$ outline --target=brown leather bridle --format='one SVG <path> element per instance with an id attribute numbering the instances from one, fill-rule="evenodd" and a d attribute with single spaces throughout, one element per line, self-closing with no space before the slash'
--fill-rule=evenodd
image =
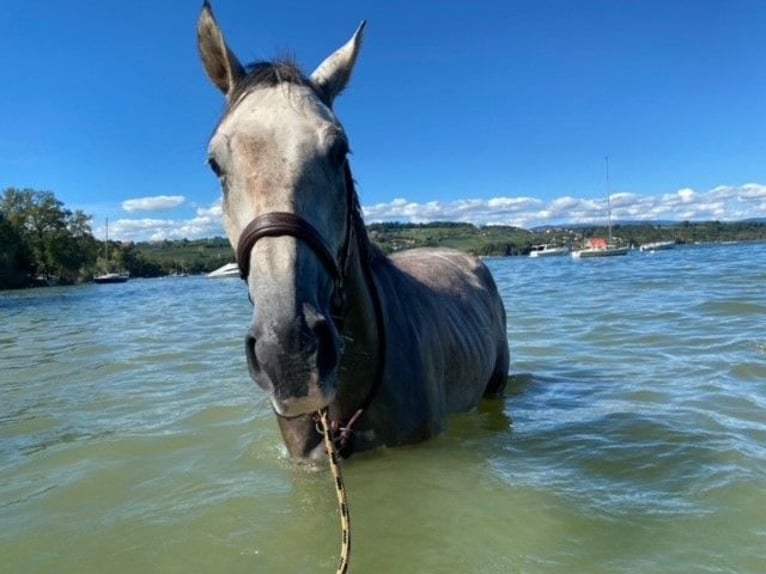
<path id="1" fill-rule="evenodd" d="M 358 201 L 349 165 L 346 161 L 344 170 L 346 189 L 346 216 L 344 238 L 339 257 L 335 255 L 318 230 L 304 218 L 289 212 L 267 212 L 253 219 L 245 228 L 240 236 L 236 251 L 236 256 L 242 280 L 247 281 L 250 269 L 250 255 L 258 240 L 267 237 L 292 236 L 304 242 L 313 251 L 332 278 L 335 286 L 333 298 L 334 314 L 340 313 L 345 302 L 343 286 L 350 257 L 352 235 L 354 228 L 354 214 Z"/>
<path id="2" fill-rule="evenodd" d="M 333 279 L 334 286 L 332 315 L 338 331 L 342 330 L 346 309 L 344 284 L 351 255 L 352 237 L 358 225 L 364 225 L 351 171 L 347 161 L 344 168 L 346 191 L 346 215 L 344 239 L 339 255 L 335 255 L 318 230 L 304 218 L 289 212 L 270 212 L 262 214 L 252 220 L 243 231 L 237 245 L 236 256 L 241 278 L 247 282 L 250 270 L 250 255 L 257 242 L 264 237 L 291 236 L 305 243 L 313 252 Z M 375 317 L 378 340 L 378 354 L 374 380 L 369 393 L 361 405 L 344 424 L 333 421 L 334 437 L 341 455 L 348 458 L 353 450 L 351 440 L 352 426 L 369 406 L 382 383 L 386 352 L 386 338 L 381 298 L 370 268 L 370 253 L 365 242 L 358 242 L 363 261 L 362 268 L 365 282 L 371 295 Z"/>
<path id="3" fill-rule="evenodd" d="M 259 239 L 266 237 L 291 236 L 301 240 L 308 245 L 317 256 L 336 283 L 343 281 L 344 272 L 343 263 L 338 262 L 319 232 L 306 220 L 292 213 L 286 212 L 270 212 L 261 215 L 252 220 L 244 229 L 238 243 L 237 256 L 241 279 L 247 280 L 250 264 L 250 253 Z M 347 231 L 347 236 L 351 234 Z"/>

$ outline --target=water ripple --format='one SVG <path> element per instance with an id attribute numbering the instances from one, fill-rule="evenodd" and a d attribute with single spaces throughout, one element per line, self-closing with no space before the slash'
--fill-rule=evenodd
<path id="1" fill-rule="evenodd" d="M 602 261 L 503 259 L 489 261 L 507 307 L 513 370 L 505 402 L 483 404 L 479 412 L 452 419 L 448 434 L 427 444 L 354 457 L 346 468 L 355 527 L 354 566 L 361 571 L 464 572 L 766 572 L 766 423 L 766 344 L 762 330 L 766 313 L 766 271 L 751 262 L 766 260 L 765 245 L 688 249 Z M 267 400 L 248 379 L 241 342 L 252 313 L 240 281 L 132 280 L 126 284 L 0 293 L 0 553 L 9 572 L 317 571 L 317 564 L 332 567 L 337 541 L 337 511 L 327 475 L 301 471 L 288 461 Z"/>

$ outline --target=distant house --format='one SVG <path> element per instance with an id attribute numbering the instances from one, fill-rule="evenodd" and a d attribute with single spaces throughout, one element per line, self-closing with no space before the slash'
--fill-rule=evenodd
<path id="1" fill-rule="evenodd" d="M 586 248 L 591 249 L 607 249 L 608 245 L 608 242 L 606 238 L 599 237 L 595 237 L 587 240 L 586 244 Z"/>

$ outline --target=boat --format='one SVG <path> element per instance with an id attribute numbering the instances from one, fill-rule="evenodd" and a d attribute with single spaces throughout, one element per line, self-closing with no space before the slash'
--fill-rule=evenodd
<path id="1" fill-rule="evenodd" d="M 583 249 L 572 251 L 572 258 L 583 258 L 602 257 L 628 255 L 629 248 L 625 246 L 619 246 L 610 241 L 606 238 L 599 237 L 595 237 L 587 240 Z"/>
<path id="2" fill-rule="evenodd" d="M 642 251 L 653 251 L 673 249 L 676 245 L 675 241 L 658 241 L 656 242 L 652 242 L 640 245 L 639 250 Z"/>
<path id="3" fill-rule="evenodd" d="M 102 284 L 123 283 L 128 281 L 130 275 L 126 272 L 108 272 L 107 272 L 93 277 L 93 281 L 98 284 Z M 104 249 L 105 250 L 104 255 L 107 269 L 109 266 L 109 255 L 108 248 L 109 244 L 108 231 L 108 217 L 106 220 Z"/>
<path id="4" fill-rule="evenodd" d="M 627 255 L 629 251 L 629 247 L 619 245 L 614 241 L 612 235 L 611 212 L 610 190 L 609 181 L 609 168 L 608 157 L 606 157 L 606 170 L 607 204 L 608 238 L 596 237 L 588 239 L 582 249 L 571 251 L 572 258 L 593 258 L 598 257 L 621 256 Z"/>
<path id="5" fill-rule="evenodd" d="M 237 262 L 228 263 L 209 273 L 207 275 L 208 278 L 217 278 L 240 277 L 240 272 Z"/>
<path id="6" fill-rule="evenodd" d="M 98 284 L 121 283 L 127 282 L 129 278 L 129 274 L 119 273 L 115 273 L 107 273 L 96 276 L 94 276 L 93 281 Z"/>
<path id="7" fill-rule="evenodd" d="M 178 278 L 183 277 L 188 277 L 189 275 L 188 271 L 185 268 L 181 267 L 177 268 L 172 272 L 167 275 L 170 277 Z"/>
<path id="8" fill-rule="evenodd" d="M 541 244 L 537 245 L 533 245 L 530 249 L 529 257 L 537 258 L 539 257 L 560 256 L 569 254 L 571 248 L 564 246 L 558 246 L 551 244 Z"/>

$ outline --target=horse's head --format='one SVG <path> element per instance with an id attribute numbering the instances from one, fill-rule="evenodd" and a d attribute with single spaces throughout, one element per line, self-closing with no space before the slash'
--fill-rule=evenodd
<path id="1" fill-rule="evenodd" d="M 222 185 L 224 227 L 237 256 L 257 311 L 246 338 L 247 359 L 253 379 L 270 394 L 275 412 L 290 417 L 314 411 L 333 401 L 342 343 L 332 316 L 337 310 L 344 268 L 348 256 L 353 196 L 347 162 L 348 144 L 344 131 L 332 109 L 333 100 L 348 83 L 361 42 L 363 24 L 346 44 L 326 59 L 310 76 L 304 76 L 293 64 L 284 62 L 256 64 L 245 69 L 227 45 L 206 1 L 198 22 L 198 46 L 207 75 L 226 97 L 226 109 L 208 145 L 209 163 Z"/>

